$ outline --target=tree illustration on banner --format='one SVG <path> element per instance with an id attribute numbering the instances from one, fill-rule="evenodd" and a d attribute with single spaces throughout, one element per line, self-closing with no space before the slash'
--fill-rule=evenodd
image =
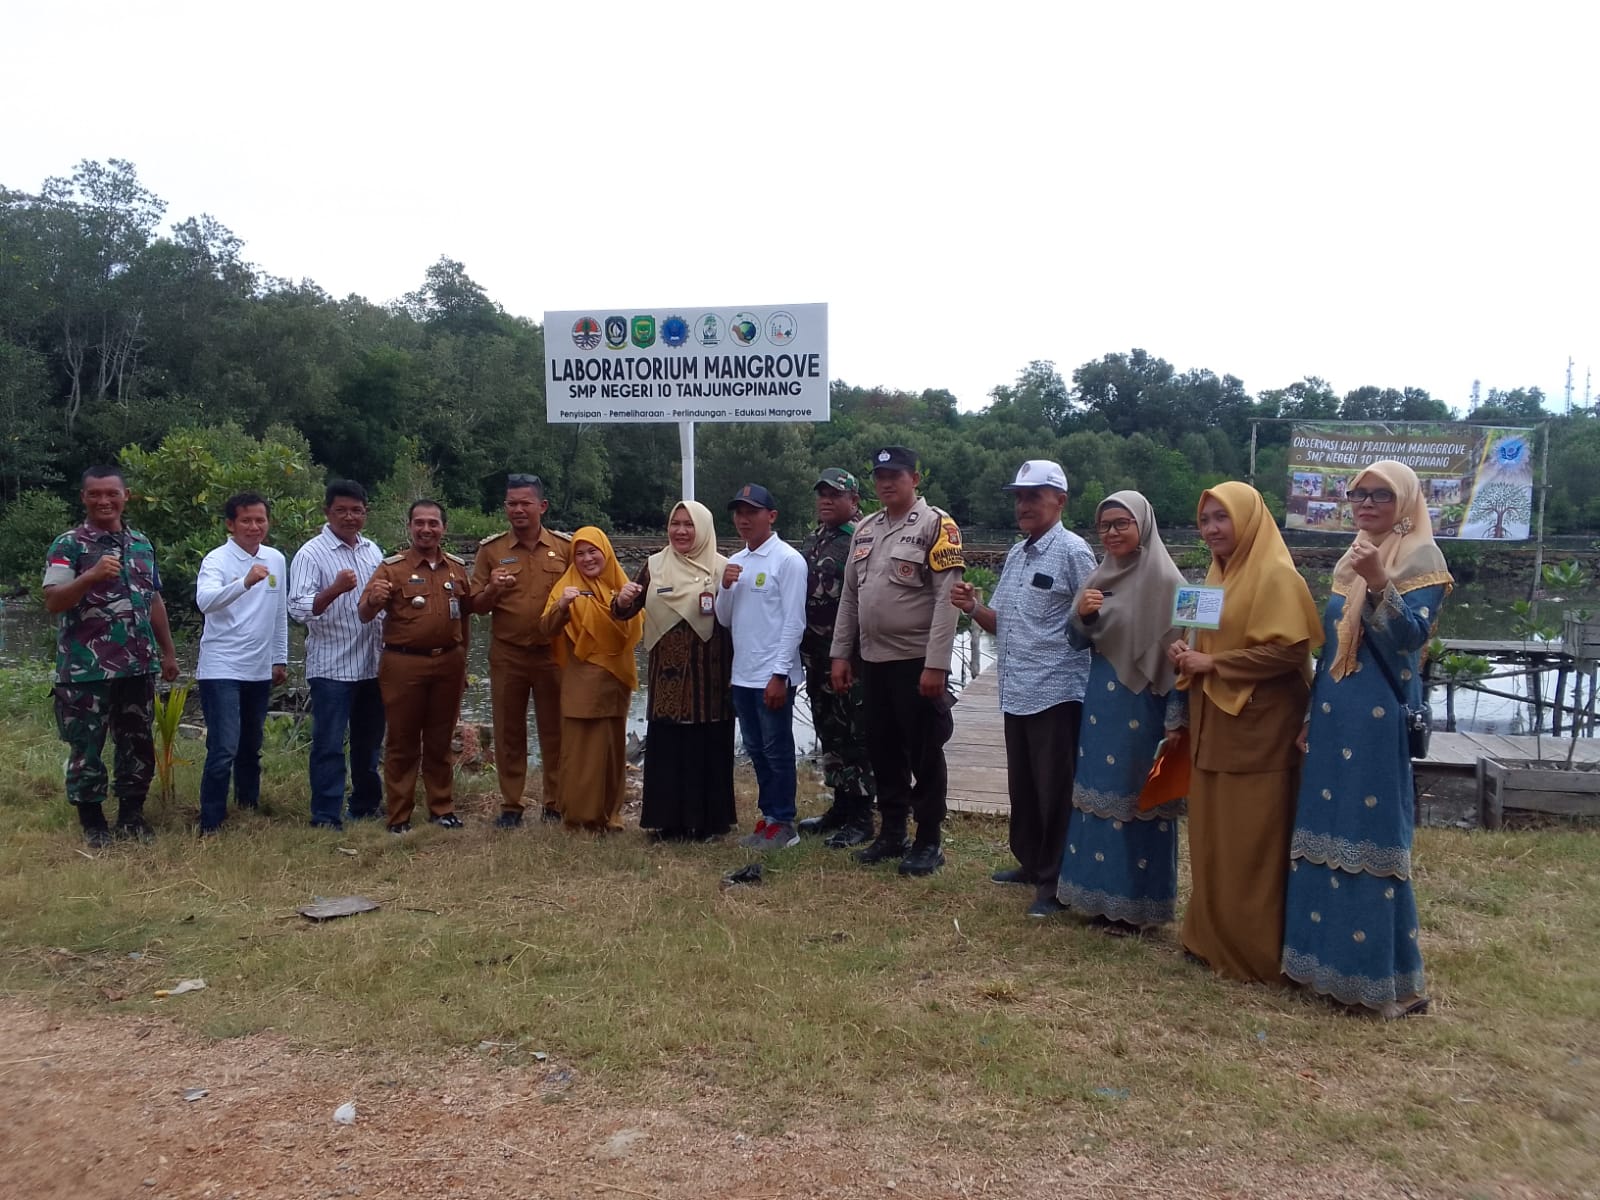
<path id="1" fill-rule="evenodd" d="M 1493 520 L 1493 528 L 1485 535 L 1493 540 L 1508 537 L 1506 526 L 1507 521 L 1526 526 L 1531 520 L 1531 498 L 1527 488 L 1508 483 L 1496 482 L 1481 485 L 1474 494 L 1468 517 L 1469 522 L 1487 524 Z"/>

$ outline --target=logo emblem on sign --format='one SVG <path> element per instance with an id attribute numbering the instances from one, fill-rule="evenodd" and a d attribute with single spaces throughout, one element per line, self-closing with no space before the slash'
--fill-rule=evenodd
<path id="1" fill-rule="evenodd" d="M 792 314 L 786 311 L 781 310 L 771 314 L 767 320 L 767 339 L 775 346 L 785 346 L 794 340 L 796 333 L 796 321 Z"/>
<path id="2" fill-rule="evenodd" d="M 720 343 L 723 333 L 723 321 L 716 313 L 705 313 L 699 319 L 697 325 L 696 336 L 699 343 L 704 346 L 714 346 Z"/>
<path id="3" fill-rule="evenodd" d="M 625 318 L 619 315 L 613 315 L 605 319 L 605 338 L 607 346 L 611 349 L 620 349 L 627 344 L 627 322 Z"/>
<path id="4" fill-rule="evenodd" d="M 655 343 L 657 331 L 656 318 L 652 315 L 635 315 L 631 322 L 631 341 L 634 346 L 641 349 L 647 349 Z"/>
<path id="5" fill-rule="evenodd" d="M 600 326 L 597 320 L 592 317 L 585 316 L 578 319 L 574 324 L 572 330 L 573 343 L 579 348 L 586 349 L 592 349 L 599 345 L 601 335 Z"/>
<path id="6" fill-rule="evenodd" d="M 752 312 L 737 312 L 730 323 L 730 332 L 736 342 L 742 346 L 749 346 L 756 343 L 760 335 L 760 325 Z"/>
<path id="7" fill-rule="evenodd" d="M 670 315 L 661 324 L 661 338 L 664 344 L 673 348 L 680 348 L 687 342 L 689 334 L 689 327 L 687 322 L 681 315 Z"/>

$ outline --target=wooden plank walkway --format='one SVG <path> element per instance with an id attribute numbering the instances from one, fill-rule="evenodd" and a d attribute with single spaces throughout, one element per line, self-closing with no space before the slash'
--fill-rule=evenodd
<path id="1" fill-rule="evenodd" d="M 1002 714 L 999 709 L 997 672 L 991 671 L 966 684 L 954 709 L 954 733 L 946 748 L 949 779 L 947 802 L 952 811 L 999 815 L 1009 815 L 1009 803 Z"/>
<path id="2" fill-rule="evenodd" d="M 1541 757 L 1547 761 L 1564 762 L 1571 745 L 1571 738 L 1493 735 L 1485 733 L 1451 733 L 1435 732 L 1430 741 L 1428 759 L 1417 760 L 1417 768 L 1453 771 L 1474 771 L 1478 757 L 1489 757 L 1503 760 L 1534 760 Z M 1580 737 L 1573 759 L 1574 763 L 1600 763 L 1600 739 Z"/>
<path id="3" fill-rule="evenodd" d="M 1009 814 L 1002 714 L 999 710 L 997 674 L 992 671 L 967 684 L 954 711 L 954 734 L 945 748 L 949 774 L 948 804 L 951 811 L 998 815 Z M 1564 761 L 1571 743 L 1569 738 L 1494 735 L 1487 733 L 1433 733 L 1428 759 L 1417 760 L 1416 769 L 1450 772 L 1473 772 L 1479 756 L 1508 760 L 1536 760 L 1541 754 L 1545 760 Z M 1600 738 L 1580 738 L 1573 760 L 1578 763 L 1600 763 Z"/>

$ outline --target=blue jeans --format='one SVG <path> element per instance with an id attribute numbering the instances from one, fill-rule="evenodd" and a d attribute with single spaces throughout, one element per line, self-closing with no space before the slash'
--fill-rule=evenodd
<path id="1" fill-rule="evenodd" d="M 743 744 L 750 757 L 758 783 L 758 808 L 769 823 L 793 823 L 796 815 L 796 767 L 792 723 L 795 688 L 789 686 L 784 706 L 777 710 L 768 709 L 764 700 L 764 689 L 735 686 L 731 689 L 733 706 L 739 722 Z"/>
<path id="2" fill-rule="evenodd" d="M 260 758 L 264 727 L 272 686 L 270 680 L 254 681 L 204 679 L 199 681 L 201 704 L 206 726 L 207 750 L 200 791 L 200 823 L 203 831 L 218 828 L 226 818 L 228 791 L 231 777 L 237 806 L 256 808 L 259 802 Z"/>
<path id="3" fill-rule="evenodd" d="M 348 731 L 351 790 L 349 809 L 352 820 L 378 816 L 383 812 L 383 793 L 378 761 L 385 732 L 385 714 L 378 680 L 343 681 L 324 678 L 309 678 L 312 714 L 312 742 L 309 760 L 311 824 L 342 827 L 346 784 L 345 742 Z"/>

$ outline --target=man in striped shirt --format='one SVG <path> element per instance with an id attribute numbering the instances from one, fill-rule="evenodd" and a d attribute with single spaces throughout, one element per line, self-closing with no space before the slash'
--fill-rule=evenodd
<path id="1" fill-rule="evenodd" d="M 351 787 L 349 814 L 351 819 L 377 818 L 384 813 L 379 757 L 385 731 L 385 714 L 378 681 L 383 622 L 362 623 L 356 611 L 360 595 L 384 556 L 376 544 L 361 534 L 367 519 L 366 492 L 358 482 L 336 480 L 325 489 L 325 527 L 296 553 L 290 567 L 289 615 L 306 626 L 305 656 L 312 711 L 312 743 L 309 762 L 312 826 L 342 829 L 345 804 L 345 739 L 348 732 Z"/>

